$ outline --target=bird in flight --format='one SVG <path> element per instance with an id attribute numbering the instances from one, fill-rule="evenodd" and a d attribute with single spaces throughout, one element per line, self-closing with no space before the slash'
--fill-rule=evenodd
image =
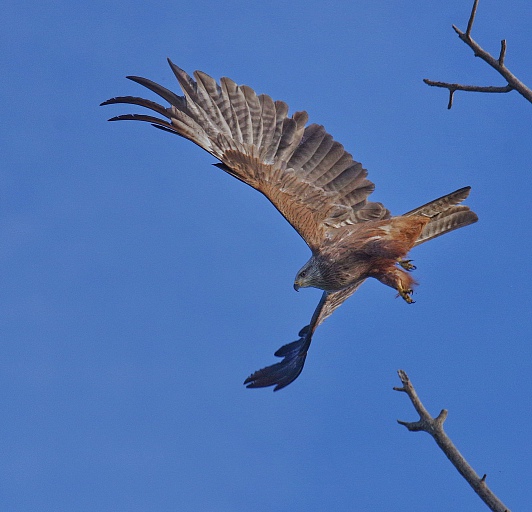
<path id="1" fill-rule="evenodd" d="M 110 99 L 101 104 L 132 104 L 147 108 L 161 116 L 142 114 L 119 115 L 109 120 L 136 120 L 149 122 L 155 127 L 189 139 L 219 160 L 216 166 L 262 193 L 295 229 L 311 249 L 311 256 L 295 277 L 294 288 L 313 287 L 321 289 L 323 293 L 308 325 L 299 331 L 298 339 L 281 347 L 275 353 L 282 361 L 252 373 L 244 382 L 250 388 L 274 386 L 275 392 L 293 382 L 301 374 L 315 329 L 338 307 L 360 287 L 364 280 L 371 277 L 395 289 L 408 304 L 412 303 L 412 289 L 416 283 L 410 272 L 416 268 L 406 256 L 413 247 L 448 232 L 476 222 L 479 217 L 466 206 L 460 203 L 469 195 L 470 187 L 462 188 L 398 216 L 393 216 L 381 203 L 367 201 L 375 185 L 367 179 L 367 172 L 320 124 L 307 124 L 308 116 L 303 110 L 288 116 L 288 105 L 263 94 L 258 95 L 249 87 L 222 77 L 219 83 L 203 72 L 196 71 L 192 77 L 168 60 L 183 92 L 181 96 L 146 78 L 131 75 L 127 78 L 151 90 L 169 103 L 169 108 L 141 97 L 123 96 Z"/>

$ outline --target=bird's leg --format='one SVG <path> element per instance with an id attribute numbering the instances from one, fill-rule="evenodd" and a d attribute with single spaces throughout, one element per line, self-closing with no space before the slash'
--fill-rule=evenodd
<path id="1" fill-rule="evenodd" d="M 397 290 L 399 296 L 400 296 L 409 304 L 414 302 L 410 295 L 413 293 L 413 287 L 417 284 L 413 277 L 408 273 L 406 271 L 399 268 L 395 265 L 396 261 L 394 260 L 389 260 L 388 262 L 384 262 L 385 264 L 375 270 L 371 276 L 377 278 L 380 282 Z"/>
<path id="2" fill-rule="evenodd" d="M 399 259 L 397 262 L 402 268 L 410 272 L 416 269 L 416 266 L 412 264 L 412 261 L 414 260 L 406 259 Z"/>

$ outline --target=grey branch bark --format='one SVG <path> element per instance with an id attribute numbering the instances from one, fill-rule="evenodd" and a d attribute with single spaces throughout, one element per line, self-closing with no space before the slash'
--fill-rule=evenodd
<path id="1" fill-rule="evenodd" d="M 399 424 L 403 425 L 410 431 L 423 431 L 431 435 L 440 448 L 463 477 L 490 509 L 494 512 L 511 512 L 489 488 L 486 483 L 486 475 L 479 477 L 455 446 L 443 429 L 443 424 L 447 417 L 448 411 L 443 409 L 435 419 L 428 412 L 419 398 L 407 374 L 402 370 L 398 370 L 398 375 L 402 382 L 403 387 L 393 387 L 394 390 L 406 393 L 420 417 L 419 421 L 409 422 L 397 420 Z"/>
<path id="2" fill-rule="evenodd" d="M 473 6 L 466 30 L 464 33 L 454 25 L 452 27 L 458 35 L 460 39 L 472 49 L 476 57 L 479 57 L 501 74 L 507 81 L 507 86 L 483 86 L 467 85 L 437 81 L 426 79 L 423 80 L 427 85 L 449 89 L 449 96 L 448 109 L 452 108 L 454 95 L 457 90 L 474 92 L 495 93 L 506 93 L 515 90 L 532 103 L 532 90 L 522 82 L 505 66 L 504 62 L 506 54 L 506 40 L 501 40 L 501 49 L 498 58 L 495 58 L 471 38 L 471 32 L 476 14 L 479 0 L 474 0 Z"/>

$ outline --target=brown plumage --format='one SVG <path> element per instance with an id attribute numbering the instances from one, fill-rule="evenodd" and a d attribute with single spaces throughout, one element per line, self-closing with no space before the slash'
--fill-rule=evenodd
<path id="1" fill-rule="evenodd" d="M 307 112 L 296 112 L 289 118 L 287 105 L 262 94 L 257 96 L 250 87 L 237 85 L 229 78 L 222 78 L 219 83 L 199 70 L 194 73 L 195 80 L 169 61 L 171 67 L 184 93 L 182 97 L 143 77 L 127 77 L 156 93 L 169 103 L 169 108 L 139 97 L 116 97 L 101 104 L 128 103 L 148 108 L 164 118 L 141 114 L 120 115 L 110 120 L 138 120 L 150 122 L 156 127 L 187 138 L 207 151 L 219 160 L 218 167 L 264 194 L 303 238 L 311 250 L 312 256 L 295 277 L 294 288 L 312 286 L 325 290 L 308 326 L 300 330 L 299 339 L 280 348 L 274 355 L 284 358 L 281 362 L 255 372 L 244 382 L 250 387 L 275 386 L 276 391 L 292 382 L 301 373 L 312 336 L 317 326 L 351 295 L 355 292 L 366 278 L 372 277 L 397 290 L 406 302 L 411 303 L 412 288 L 416 284 L 409 272 L 414 268 L 406 257 L 412 247 L 453 230 L 477 222 L 477 215 L 466 206 L 460 204 L 468 195 L 471 188 L 465 187 L 395 218 L 381 203 L 367 201 L 375 185 L 366 178 L 367 172 L 320 124 L 307 125 Z"/>

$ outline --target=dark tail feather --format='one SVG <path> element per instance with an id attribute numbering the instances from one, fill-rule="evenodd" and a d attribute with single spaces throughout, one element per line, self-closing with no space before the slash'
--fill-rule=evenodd
<path id="1" fill-rule="evenodd" d="M 312 337 L 312 334 L 308 326 L 299 331 L 300 339 L 285 345 L 276 351 L 274 355 L 278 357 L 284 357 L 281 362 L 264 368 L 255 372 L 246 379 L 243 383 L 249 388 L 258 388 L 262 387 L 275 386 L 274 391 L 280 390 L 295 380 L 300 374 L 303 368 Z"/>

